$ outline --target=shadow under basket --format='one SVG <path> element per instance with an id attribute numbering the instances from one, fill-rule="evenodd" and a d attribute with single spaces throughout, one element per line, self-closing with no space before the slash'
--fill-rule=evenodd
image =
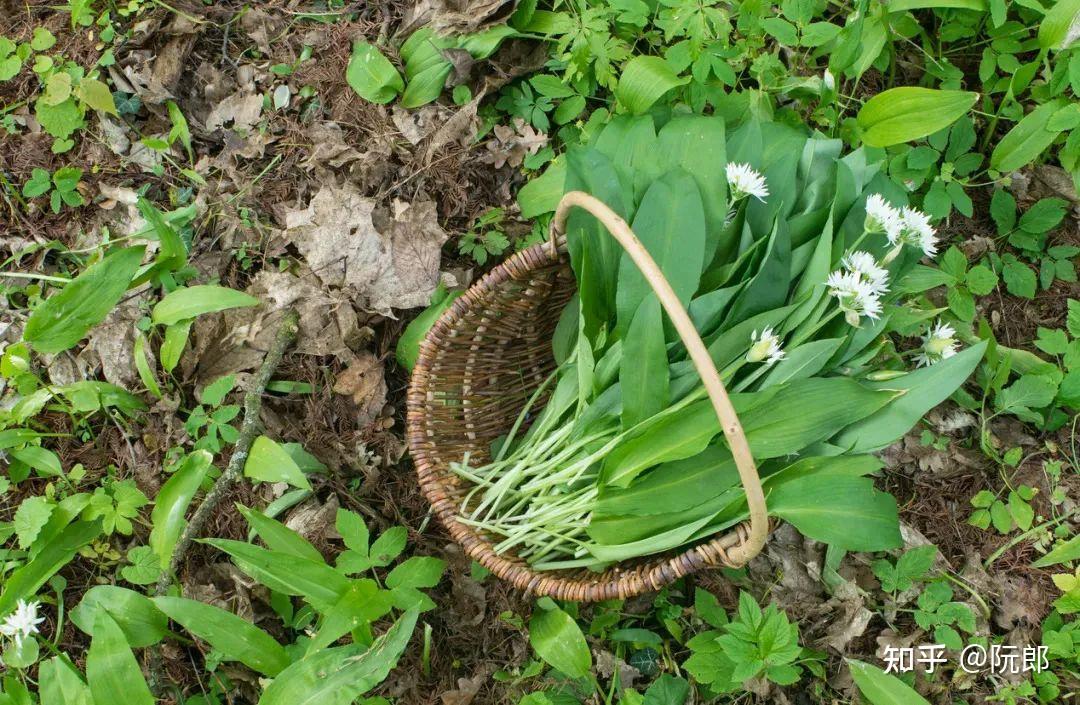
<path id="1" fill-rule="evenodd" d="M 555 368 L 551 340 L 561 313 L 577 288 L 565 247 L 555 247 L 555 240 L 519 252 L 484 276 L 444 312 L 421 343 L 407 398 L 407 442 L 417 470 L 420 487 L 438 519 L 469 556 L 500 578 L 529 593 L 565 600 L 594 601 L 628 597 L 654 590 L 707 566 L 740 566 L 760 548 L 745 551 L 751 530 L 747 522 L 692 547 L 618 563 L 601 573 L 585 569 L 536 571 L 510 551 L 496 555 L 491 536 L 458 521 L 464 498 L 473 485 L 450 470 L 450 463 L 459 462 L 468 454 L 472 463 L 489 461 L 491 442 L 507 433 L 530 396 Z"/>

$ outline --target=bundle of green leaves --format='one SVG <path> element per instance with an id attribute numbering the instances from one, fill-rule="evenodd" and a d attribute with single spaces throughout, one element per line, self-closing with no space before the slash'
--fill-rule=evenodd
<path id="1" fill-rule="evenodd" d="M 884 151 L 864 148 L 842 156 L 842 142 L 777 123 L 749 121 L 729 131 L 720 117 L 653 115 L 614 118 L 587 147 L 573 149 L 521 195 L 524 200 L 546 193 L 549 202 L 529 210 L 551 210 L 562 192 L 588 191 L 627 220 L 686 307 L 731 395 L 762 477 L 770 513 L 792 523 L 807 536 L 850 550 L 880 550 L 900 545 L 896 503 L 869 478 L 881 465 L 871 453 L 894 441 L 961 385 L 982 357 L 984 342 L 960 351 L 953 329 L 900 299 L 893 284 L 923 258 L 936 254 L 936 236 L 927 216 L 904 205 L 904 192 L 882 173 Z M 535 395 L 509 434 L 494 445 L 489 463 L 475 468 L 467 456 L 454 470 L 474 487 L 463 502 L 461 520 L 497 537 L 496 550 L 513 552 L 539 569 L 597 567 L 697 543 L 746 519 L 747 505 L 735 464 L 699 376 L 643 275 L 593 216 L 576 210 L 567 221 L 567 246 L 579 288 L 560 320 L 552 345 L 559 368 Z M 921 345 L 899 354 L 885 333 L 901 328 L 925 331 Z M 540 414 L 530 407 L 551 391 Z"/>

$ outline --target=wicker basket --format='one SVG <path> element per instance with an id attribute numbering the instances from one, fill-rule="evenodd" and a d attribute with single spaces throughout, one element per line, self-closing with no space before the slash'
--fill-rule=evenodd
<path id="1" fill-rule="evenodd" d="M 580 602 L 624 598 L 659 588 L 683 576 L 709 566 L 739 567 L 762 550 L 769 528 L 762 489 L 743 431 L 706 349 L 683 308 L 653 260 L 624 221 L 596 199 L 579 191 L 565 194 L 552 221 L 551 241 L 517 253 L 479 280 L 439 318 L 422 342 L 408 393 L 407 439 L 417 470 L 420 486 L 439 520 L 469 556 L 501 578 L 530 593 Z M 712 400 L 738 467 L 750 510 L 750 520 L 723 534 L 687 549 L 621 563 L 601 573 L 586 570 L 536 571 L 510 553 L 495 554 L 490 537 L 456 520 L 470 485 L 449 469 L 468 453 L 473 460 L 486 460 L 491 442 L 507 432 L 529 397 L 555 368 L 551 343 L 556 324 L 576 285 L 562 237 L 569 209 L 576 206 L 591 212 L 618 240 L 649 281 L 682 338 Z"/>

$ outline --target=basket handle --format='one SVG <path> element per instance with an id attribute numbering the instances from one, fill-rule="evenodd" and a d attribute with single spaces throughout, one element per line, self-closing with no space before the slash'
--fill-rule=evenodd
<path id="1" fill-rule="evenodd" d="M 582 191 L 571 191 L 562 196 L 552 221 L 549 242 L 553 256 L 557 256 L 559 238 L 564 234 L 569 211 L 574 207 L 582 208 L 594 216 L 621 245 L 647 280 L 683 341 L 710 398 L 735 462 L 746 496 L 749 512 L 749 528 L 747 538 L 725 552 L 730 565 L 742 566 L 762 550 L 769 532 L 769 525 L 765 500 L 760 478 L 744 431 L 717 370 L 705 345 L 681 303 L 655 261 L 625 221 L 600 200 Z"/>

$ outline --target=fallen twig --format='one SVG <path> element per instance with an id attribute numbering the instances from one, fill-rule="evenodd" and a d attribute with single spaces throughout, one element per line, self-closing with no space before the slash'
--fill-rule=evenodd
<path id="1" fill-rule="evenodd" d="M 196 510 L 178 540 L 170 561 L 163 571 L 155 587 L 154 595 L 164 595 L 172 585 L 174 576 L 179 572 L 191 544 L 199 536 L 213 512 L 241 476 L 251 446 L 260 429 L 259 421 L 262 404 L 262 397 L 266 387 L 282 359 L 285 352 L 295 339 L 298 331 L 299 315 L 294 311 L 288 311 L 281 322 L 272 344 L 257 373 L 245 393 L 243 403 L 243 417 L 238 438 L 226 469 L 216 481 Z M 159 651 L 156 647 L 150 658 L 150 685 L 156 692 L 165 681 Z"/>

